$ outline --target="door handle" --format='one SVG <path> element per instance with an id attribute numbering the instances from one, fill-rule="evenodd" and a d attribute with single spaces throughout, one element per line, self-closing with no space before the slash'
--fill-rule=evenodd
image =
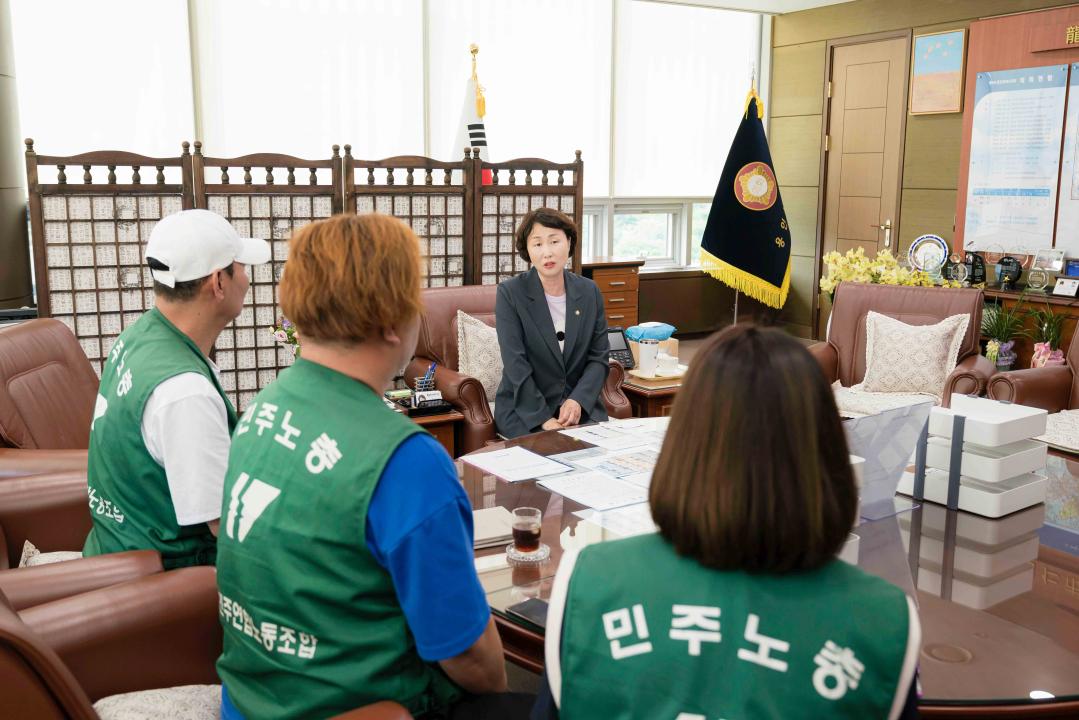
<path id="1" fill-rule="evenodd" d="M 880 225 L 873 224 L 869 227 L 884 231 L 884 246 L 887 250 L 890 246 L 892 224 L 890 218 L 887 218 L 884 224 Z"/>

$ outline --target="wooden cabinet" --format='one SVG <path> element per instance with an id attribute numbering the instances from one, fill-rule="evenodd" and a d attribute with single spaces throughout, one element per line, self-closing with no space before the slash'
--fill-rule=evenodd
<path id="1" fill-rule="evenodd" d="M 589 277 L 597 284 L 603 297 L 608 326 L 619 326 L 626 328 L 638 323 L 639 270 L 645 261 L 636 259 L 595 258 L 582 264 L 582 271 L 585 277 Z"/>

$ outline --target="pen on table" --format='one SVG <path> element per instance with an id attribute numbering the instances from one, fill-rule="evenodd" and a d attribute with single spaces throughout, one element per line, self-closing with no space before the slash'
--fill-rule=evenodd
<path id="1" fill-rule="evenodd" d="M 423 378 L 425 382 L 429 381 L 433 377 L 436 365 L 436 362 L 431 362 Z"/>

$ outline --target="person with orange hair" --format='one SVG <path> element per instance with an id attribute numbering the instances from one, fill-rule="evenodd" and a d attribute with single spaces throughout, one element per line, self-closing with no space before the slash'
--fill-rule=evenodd
<path id="1" fill-rule="evenodd" d="M 420 328 L 420 260 L 417 237 L 401 221 L 382 215 L 342 215 L 307 226 L 294 234 L 280 288 L 282 308 L 303 340 L 303 356 L 253 399 L 236 428 L 225 483 L 218 557 L 219 608 L 225 637 L 218 669 L 222 682 L 222 718 L 328 717 L 381 700 L 396 700 L 417 717 L 526 717 L 532 697 L 509 694 L 500 641 L 474 567 L 471 506 L 448 455 L 425 430 L 383 404 L 382 394 L 413 356 Z"/>

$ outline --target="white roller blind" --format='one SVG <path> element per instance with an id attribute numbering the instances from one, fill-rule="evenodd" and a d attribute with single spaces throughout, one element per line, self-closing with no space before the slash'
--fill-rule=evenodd
<path id="1" fill-rule="evenodd" d="M 528 2 L 508 2 L 504 0 L 440 0 L 430 3 L 430 101 L 431 149 L 433 157 L 457 159 L 464 149 L 454 147 L 461 110 L 463 87 L 471 72 L 470 43 L 479 44 L 479 78 L 486 91 L 486 131 L 491 161 L 500 161 L 520 157 L 538 157 L 554 161 L 571 162 L 574 150 L 583 150 L 585 195 L 607 195 L 609 183 L 610 64 L 611 52 L 611 0 L 532 0 Z"/>
<path id="2" fill-rule="evenodd" d="M 14 0 L 11 4 L 21 130 L 24 136 L 35 138 L 38 153 L 63 155 L 102 149 L 126 150 L 152 156 L 175 156 L 181 153 L 180 142 L 193 139 L 194 133 L 188 36 L 187 5 L 184 0 L 111 0 L 105 3 L 82 0 Z"/>
<path id="3" fill-rule="evenodd" d="M 423 89 L 422 6 L 420 0 L 320 0 L 313 2 L 292 0 L 197 0 L 197 39 L 203 135 L 208 152 L 216 156 L 232 156 L 255 152 L 282 152 L 306 158 L 327 158 L 334 143 L 350 143 L 357 157 L 378 158 L 401 154 L 423 154 Z"/>
<path id="4" fill-rule="evenodd" d="M 619 0 L 617 22 L 614 195 L 622 197 L 712 196 L 739 120 L 749 83 L 751 64 L 759 57 L 760 19 L 759 14 L 629 0 Z"/>

